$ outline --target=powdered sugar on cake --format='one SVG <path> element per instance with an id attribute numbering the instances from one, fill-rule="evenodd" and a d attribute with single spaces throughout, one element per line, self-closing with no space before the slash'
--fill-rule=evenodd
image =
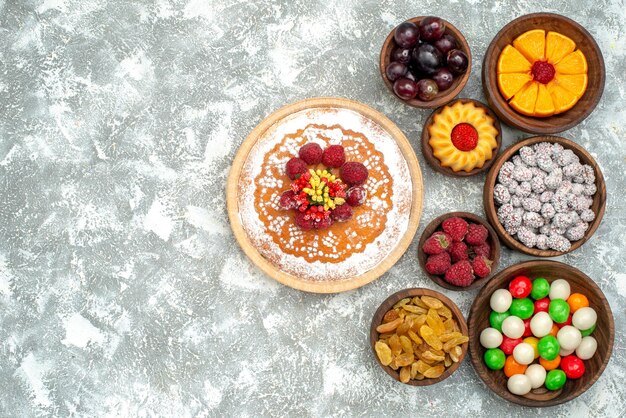
<path id="1" fill-rule="evenodd" d="M 304 110 L 288 116 L 267 130 L 251 150 L 243 167 L 239 183 L 239 208 L 242 224 L 251 242 L 263 256 L 283 271 L 303 279 L 325 281 L 343 280 L 366 273 L 384 260 L 395 247 L 407 229 L 412 202 L 412 185 L 408 165 L 393 137 L 376 123 L 351 110 L 338 108 L 317 108 Z M 371 173 L 365 187 L 372 191 L 361 211 L 355 213 L 355 217 L 329 231 L 302 231 L 294 223 L 289 212 L 280 210 L 278 200 L 282 192 L 289 188 L 289 181 L 284 175 L 285 163 L 296 154 L 300 146 L 308 142 L 316 142 L 324 148 L 329 145 L 340 144 L 346 148 L 346 155 L 363 163 Z"/>

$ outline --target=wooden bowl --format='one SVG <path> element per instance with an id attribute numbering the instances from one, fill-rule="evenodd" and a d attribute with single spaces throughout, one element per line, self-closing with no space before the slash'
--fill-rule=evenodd
<path id="1" fill-rule="evenodd" d="M 606 201 L 606 184 L 599 166 L 590 154 L 578 144 L 565 138 L 554 136 L 538 136 L 525 139 L 507 148 L 495 161 L 487 175 L 483 191 L 483 203 L 486 216 L 500 238 L 507 247 L 531 255 L 539 257 L 553 257 L 568 253 L 578 248 L 590 239 L 599 226 L 605 211 Z M 518 152 L 520 148 L 535 144 L 541 142 L 560 143 L 565 149 L 571 149 L 579 158 L 582 164 L 592 165 L 595 174 L 597 191 L 593 198 L 592 209 L 596 215 L 595 219 L 590 224 L 583 238 L 573 243 L 568 251 L 564 252 L 552 250 L 543 250 L 536 248 L 529 248 L 511 236 L 497 218 L 497 211 L 493 196 L 493 192 L 497 179 L 498 174 L 502 165 Z"/>
<path id="2" fill-rule="evenodd" d="M 427 225 L 422 234 L 418 246 L 418 260 L 425 274 L 434 282 L 440 286 L 451 290 L 460 291 L 478 288 L 484 285 L 494 274 L 498 266 L 500 257 L 501 247 L 497 234 L 488 222 L 482 218 L 472 213 L 466 212 L 451 212 L 442 215 L 436 218 Z M 471 222 L 480 224 L 486 227 L 489 232 L 488 242 L 489 242 L 491 249 L 490 259 L 493 260 L 492 269 L 492 273 L 488 276 L 474 280 L 469 286 L 465 287 L 455 286 L 445 281 L 441 276 L 428 273 L 425 267 L 426 261 L 428 256 L 423 252 L 422 248 L 426 240 L 436 231 L 441 229 L 441 225 L 444 220 L 454 217 L 460 217 Z"/>
<path id="3" fill-rule="evenodd" d="M 454 318 L 456 320 L 463 335 L 468 335 L 468 329 L 466 321 L 462 313 L 456 304 L 444 295 L 436 291 L 424 288 L 409 288 L 397 292 L 388 297 L 380 306 L 375 313 L 372 320 L 370 332 L 370 342 L 373 354 L 376 360 L 386 373 L 399 382 L 399 372 L 392 369 L 391 367 L 382 365 L 377 357 L 374 347 L 378 339 L 379 334 L 375 329 L 382 323 L 385 313 L 391 309 L 395 303 L 404 298 L 419 296 L 429 296 L 437 298 L 447 307 L 451 310 Z M 468 348 L 468 343 L 461 344 L 462 350 L 462 354 L 459 362 L 453 364 L 448 368 L 444 372 L 439 378 L 426 378 L 420 381 L 412 379 L 407 383 L 414 386 L 428 386 L 443 381 L 456 371 L 464 359 Z"/>
<path id="4" fill-rule="evenodd" d="M 439 107 L 449 102 L 460 93 L 468 81 L 472 66 L 472 59 L 470 47 L 462 33 L 448 21 L 442 19 L 446 26 L 445 33 L 454 37 L 458 43 L 459 49 L 467 55 L 468 59 L 468 67 L 464 74 L 455 77 L 452 85 L 444 91 L 438 93 L 436 97 L 430 101 L 423 101 L 416 98 L 411 100 L 406 100 L 398 99 L 413 107 L 422 108 L 434 108 Z M 397 97 L 393 90 L 393 84 L 386 76 L 385 70 L 390 62 L 391 53 L 396 47 L 394 39 L 395 27 L 387 37 L 381 49 L 380 58 L 380 71 L 382 79 L 387 87 L 395 97 Z M 406 20 L 417 25 L 427 16 L 419 16 Z"/>
<path id="5" fill-rule="evenodd" d="M 611 355 L 614 339 L 614 325 L 613 316 L 608 302 L 603 293 L 593 280 L 576 268 L 556 261 L 540 260 L 532 260 L 513 265 L 500 272 L 480 291 L 471 308 L 468 321 L 469 325 L 470 359 L 477 373 L 489 388 L 502 398 L 524 406 L 543 407 L 552 406 L 572 400 L 586 391 L 597 381 L 607 365 Z M 509 281 L 519 275 L 524 275 L 530 278 L 544 277 L 550 282 L 558 278 L 566 279 L 570 284 L 572 293 L 579 292 L 587 295 L 591 307 L 596 310 L 598 317 L 596 330 L 591 335 L 597 340 L 598 346 L 596 353 L 590 360 L 585 360 L 586 371 L 581 379 L 574 380 L 568 379 L 564 387 L 557 391 L 549 391 L 544 388 L 535 389 L 525 396 L 514 395 L 508 391 L 506 384 L 507 379 L 502 371 L 495 371 L 488 369 L 483 360 L 485 349 L 480 343 L 480 334 L 484 328 L 489 328 L 490 298 L 495 289 L 508 288 Z"/>
<path id="6" fill-rule="evenodd" d="M 422 153 L 429 164 L 437 171 L 443 174 L 454 177 L 466 177 L 475 175 L 489 169 L 495 160 L 501 146 L 501 126 L 497 116 L 490 108 L 481 102 L 473 99 L 464 98 L 453 101 L 433 111 L 424 124 L 421 139 L 421 143 Z M 434 156 L 432 148 L 429 143 L 430 137 L 428 127 L 432 124 L 434 116 L 442 111 L 445 106 L 453 106 L 456 102 L 460 102 L 464 104 L 468 103 L 472 103 L 476 106 L 484 109 L 487 113 L 494 121 L 494 126 L 498 132 L 496 139 L 497 145 L 493 152 L 493 157 L 485 162 L 481 168 L 477 167 L 469 172 L 463 171 L 456 172 L 450 168 L 442 166 L 438 158 Z"/>
<path id="7" fill-rule="evenodd" d="M 545 134 L 557 133 L 569 129 L 583 121 L 594 109 L 598 103 L 603 93 L 605 81 L 605 69 L 603 57 L 600 49 L 591 34 L 578 23 L 566 17 L 552 13 L 535 13 L 522 16 L 512 21 L 501 29 L 491 42 L 484 56 L 482 71 L 483 90 L 492 109 L 506 123 L 511 126 L 530 133 Z M 572 39 L 584 54 L 588 63 L 588 84 L 586 92 L 573 108 L 563 113 L 545 118 L 532 117 L 523 115 L 515 111 L 507 102 L 500 92 L 497 83 L 497 63 L 502 50 L 520 35 L 529 30 L 538 28 L 558 32 Z"/>

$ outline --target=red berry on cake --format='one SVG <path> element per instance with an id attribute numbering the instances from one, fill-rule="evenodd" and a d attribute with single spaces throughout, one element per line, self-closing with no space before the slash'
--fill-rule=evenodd
<path id="1" fill-rule="evenodd" d="M 472 267 L 476 275 L 481 278 L 486 277 L 491 273 L 491 269 L 492 261 L 487 258 L 483 256 L 478 256 L 474 258 L 472 263 Z"/>
<path id="2" fill-rule="evenodd" d="M 353 213 L 352 207 L 347 204 L 343 204 L 339 206 L 332 210 L 330 215 L 332 219 L 338 222 L 343 222 L 348 220 L 352 217 Z"/>
<path id="3" fill-rule="evenodd" d="M 322 162 L 326 167 L 333 168 L 338 168 L 342 166 L 345 162 L 345 152 L 343 147 L 339 145 L 331 145 L 324 150 L 322 157 Z"/>
<path id="4" fill-rule="evenodd" d="M 451 265 L 451 260 L 450 256 L 447 252 L 443 252 L 438 254 L 429 256 L 426 261 L 425 266 L 426 271 L 431 274 L 439 275 L 444 274 Z"/>
<path id="5" fill-rule="evenodd" d="M 474 276 L 472 266 L 468 260 L 462 260 L 452 265 L 445 273 L 444 280 L 453 285 L 463 287 L 469 286 L 474 280 Z"/>
<path id="6" fill-rule="evenodd" d="M 322 160 L 323 151 L 319 144 L 315 143 L 308 143 L 300 148 L 299 153 L 299 157 L 309 165 L 315 165 L 319 164 Z"/>
<path id="7" fill-rule="evenodd" d="M 306 163 L 301 158 L 294 157 L 289 160 L 286 165 L 286 171 L 287 175 L 291 180 L 295 180 L 298 176 L 308 171 L 308 167 Z"/>
<path id="8" fill-rule="evenodd" d="M 298 205 L 298 204 L 295 199 L 296 194 L 292 190 L 288 190 L 281 195 L 279 201 L 279 205 L 282 209 L 287 210 L 295 209 Z"/>
<path id="9" fill-rule="evenodd" d="M 480 244 L 472 247 L 472 249 L 475 255 L 478 256 L 490 257 L 491 253 L 491 249 L 489 244 L 488 242 L 484 242 Z"/>
<path id="10" fill-rule="evenodd" d="M 347 184 L 353 186 L 364 184 L 368 177 L 368 170 L 362 163 L 358 162 L 347 162 L 341 166 L 341 171 L 340 175 L 342 180 Z"/>
<path id="11" fill-rule="evenodd" d="M 349 205 L 354 207 L 362 205 L 365 201 L 367 193 L 363 187 L 359 186 L 356 186 L 349 189 L 346 194 L 346 203 Z"/>
<path id="12" fill-rule="evenodd" d="M 465 237 L 465 241 L 472 246 L 477 246 L 483 243 L 487 240 L 489 234 L 487 229 L 483 225 L 471 223 L 468 227 L 468 231 Z"/>
<path id="13" fill-rule="evenodd" d="M 469 258 L 468 249 L 467 245 L 463 242 L 454 242 L 449 246 L 448 250 L 452 260 L 452 262 L 458 262 L 456 261 L 466 260 Z"/>
<path id="14" fill-rule="evenodd" d="M 310 230 L 314 228 L 314 220 L 309 217 L 306 213 L 307 212 L 296 211 L 295 214 L 295 224 L 300 228 L 304 230 Z"/>
<path id="15" fill-rule="evenodd" d="M 438 254 L 446 251 L 451 242 L 451 238 L 444 232 L 436 232 L 426 240 L 422 248 L 425 254 L 433 255 L 434 254 Z"/>
<path id="16" fill-rule="evenodd" d="M 468 230 L 468 223 L 463 219 L 459 217 L 453 217 L 444 220 L 442 224 L 442 229 L 451 237 L 453 241 L 459 242 L 463 240 Z"/>

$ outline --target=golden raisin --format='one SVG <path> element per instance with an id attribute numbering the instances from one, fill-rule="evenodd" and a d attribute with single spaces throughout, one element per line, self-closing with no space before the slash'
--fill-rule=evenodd
<path id="1" fill-rule="evenodd" d="M 402 318 L 398 318 L 395 320 L 391 321 L 391 322 L 379 325 L 376 329 L 377 332 L 381 333 L 385 333 L 390 332 L 394 330 L 402 323 L 403 323 L 403 319 Z"/>
<path id="2" fill-rule="evenodd" d="M 389 310 L 384 316 L 383 319 L 383 323 L 387 323 L 395 320 L 399 317 L 398 313 L 396 310 L 392 309 L 393 310 Z"/>
<path id="3" fill-rule="evenodd" d="M 375 345 L 375 350 L 380 361 L 384 366 L 388 366 L 392 360 L 392 355 L 390 347 L 383 342 L 379 341 Z"/>

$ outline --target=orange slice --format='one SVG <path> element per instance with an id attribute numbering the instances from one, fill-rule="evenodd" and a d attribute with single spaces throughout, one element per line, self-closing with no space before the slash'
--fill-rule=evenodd
<path id="1" fill-rule="evenodd" d="M 555 69 L 557 73 L 564 74 L 583 74 L 587 73 L 588 68 L 586 59 L 584 55 L 580 50 L 576 50 L 563 58 L 555 65 Z"/>
<path id="2" fill-rule="evenodd" d="M 532 76 L 528 73 L 504 73 L 498 75 L 498 86 L 500 91 L 506 100 L 507 100 L 514 96 L 524 85 L 530 81 L 532 81 Z"/>
<path id="3" fill-rule="evenodd" d="M 551 96 L 545 84 L 541 83 L 535 83 L 538 85 L 538 89 L 537 100 L 535 106 L 534 112 L 534 116 L 541 117 L 547 117 L 552 116 L 555 112 L 555 107 Z"/>
<path id="4" fill-rule="evenodd" d="M 507 45 L 500 54 L 497 66 L 497 73 L 515 73 L 530 72 L 531 68 L 531 63 L 516 49 L 512 45 Z"/>
<path id="5" fill-rule="evenodd" d="M 513 45 L 526 59 L 532 63 L 538 60 L 545 60 L 545 51 L 546 37 L 545 30 L 541 29 L 534 29 L 536 30 L 531 30 L 524 33 L 518 37 L 513 41 Z"/>
<path id="6" fill-rule="evenodd" d="M 579 99 L 582 97 L 586 90 L 588 82 L 588 78 L 587 74 L 576 74 L 572 75 L 566 74 L 561 74 L 557 73 L 555 77 L 556 83 L 572 93 Z"/>
<path id="7" fill-rule="evenodd" d="M 529 116 L 534 116 L 535 104 L 537 100 L 538 90 L 538 82 L 532 82 L 526 84 L 513 98 L 509 103 L 515 110 L 522 114 Z"/>
<path id="8" fill-rule="evenodd" d="M 556 64 L 563 58 L 575 50 L 577 44 L 572 39 L 559 33 L 549 31 L 546 36 L 546 51 L 545 53 L 547 61 L 552 64 Z"/>
<path id="9" fill-rule="evenodd" d="M 554 80 L 547 84 L 547 88 L 552 98 L 554 105 L 555 109 L 555 113 L 561 113 L 566 111 L 570 109 L 577 103 L 578 99 L 573 93 L 568 90 L 564 88 L 555 80 Z"/>

